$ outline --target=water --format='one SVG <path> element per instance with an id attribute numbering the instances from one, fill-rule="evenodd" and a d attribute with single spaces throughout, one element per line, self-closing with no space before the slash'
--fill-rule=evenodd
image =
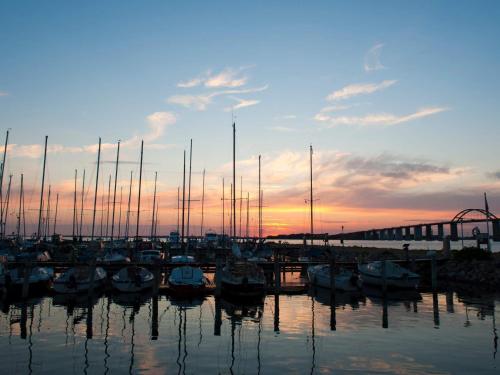
<path id="1" fill-rule="evenodd" d="M 402 249 L 403 244 L 410 244 L 410 250 L 441 250 L 443 247 L 443 241 L 400 241 L 392 240 L 394 241 L 384 240 L 344 240 L 344 246 L 348 246 L 369 247 L 389 249 Z M 477 245 L 475 240 L 464 240 L 462 245 L 462 241 L 451 241 L 450 245 L 452 250 L 461 250 L 463 246 L 470 247 L 475 247 Z M 500 252 L 500 242 L 490 241 L 492 252 Z M 281 239 L 282 242 L 287 242 L 291 244 L 303 244 L 303 240 L 297 240 Z M 339 240 L 330 240 L 328 244 L 336 246 L 342 246 Z M 314 240 L 314 244 L 319 246 L 324 245 L 324 240 Z M 280 239 L 275 239 L 272 241 L 280 241 Z M 310 244 L 310 240 L 308 240 L 306 244 Z M 482 245 L 483 248 L 486 248 L 486 245 Z"/>
<path id="2" fill-rule="evenodd" d="M 335 309 L 331 310 L 328 290 L 315 289 L 309 295 L 267 296 L 262 304 L 241 306 L 211 297 L 190 302 L 174 302 L 163 296 L 155 298 L 148 294 L 127 296 L 101 295 L 88 304 L 86 295 L 77 299 L 58 296 L 33 299 L 24 304 L 3 305 L 0 314 L 0 360 L 2 373 L 63 373 L 68 374 L 95 373 L 262 374 L 290 373 L 295 374 L 313 373 L 454 374 L 495 374 L 500 360 L 496 356 L 495 305 L 500 297 L 496 295 L 473 297 L 454 292 L 434 294 L 402 293 L 392 295 L 386 303 L 377 296 L 377 291 L 354 295 L 337 294 Z"/>

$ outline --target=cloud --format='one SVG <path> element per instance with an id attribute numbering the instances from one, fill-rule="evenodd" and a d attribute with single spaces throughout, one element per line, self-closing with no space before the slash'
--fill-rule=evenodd
<path id="1" fill-rule="evenodd" d="M 175 124 L 176 120 L 176 116 L 170 112 L 155 112 L 146 117 L 149 127 L 148 131 L 141 135 L 135 135 L 128 139 L 122 141 L 120 146 L 125 148 L 138 146 L 143 139 L 148 147 L 157 149 L 169 147 L 169 145 L 152 144 L 164 134 L 166 128 L 171 125 Z M 43 154 L 43 144 L 20 145 L 11 143 L 8 147 L 9 156 L 23 158 L 40 158 Z M 68 153 L 72 154 L 83 153 L 96 153 L 98 150 L 98 144 L 93 144 L 81 146 L 66 146 L 59 144 L 52 144 L 48 143 L 47 150 L 47 154 L 59 154 Z M 101 150 L 115 149 L 116 145 L 111 143 L 101 143 Z M 3 153 L 3 145 L 0 149 Z"/>
<path id="2" fill-rule="evenodd" d="M 198 111 L 205 111 L 210 104 L 212 103 L 214 98 L 218 96 L 222 96 L 238 94 L 242 94 L 253 93 L 263 91 L 267 89 L 269 85 L 265 85 L 260 87 L 244 89 L 231 89 L 212 92 L 208 94 L 188 95 L 174 95 L 167 98 L 167 103 L 173 104 L 180 105 L 186 108 Z"/>
<path id="3" fill-rule="evenodd" d="M 248 77 L 244 76 L 241 76 L 241 72 L 249 68 L 250 67 L 241 67 L 237 69 L 231 68 L 226 68 L 218 73 L 212 75 L 211 71 L 208 71 L 204 74 L 198 77 L 193 78 L 186 81 L 179 82 L 176 87 L 183 88 L 190 88 L 199 86 L 203 84 L 206 88 L 231 88 L 244 86 L 248 82 Z"/>
<path id="4" fill-rule="evenodd" d="M 492 179 L 499 180 L 500 180 L 500 170 L 492 172 L 486 174 L 487 176 L 488 177 Z"/>
<path id="5" fill-rule="evenodd" d="M 4 96 L 8 96 L 10 94 L 4 91 L 0 91 L 0 97 Z"/>
<path id="6" fill-rule="evenodd" d="M 242 86 L 246 84 L 248 79 L 247 77 L 239 77 L 240 70 L 236 71 L 230 68 L 226 68 L 226 69 L 219 73 L 215 75 L 208 77 L 205 81 L 205 86 L 210 88 L 231 87 L 238 87 Z"/>
<path id="7" fill-rule="evenodd" d="M 449 108 L 443 107 L 428 107 L 420 109 L 413 113 L 407 115 L 399 116 L 388 113 L 370 114 L 363 116 L 340 116 L 334 117 L 321 112 L 315 115 L 314 119 L 317 121 L 326 123 L 331 127 L 342 125 L 374 126 L 388 126 L 395 125 L 415 120 L 421 118 L 426 117 L 449 110 Z"/>
<path id="8" fill-rule="evenodd" d="M 297 132 L 297 129 L 289 127 L 283 126 L 273 126 L 275 127 L 270 127 L 270 129 L 275 131 L 282 132 Z"/>
<path id="9" fill-rule="evenodd" d="M 385 80 L 380 83 L 374 83 L 354 84 L 348 85 L 339 90 L 333 92 L 329 94 L 326 98 L 327 101 L 332 101 L 343 100 L 351 98 L 356 96 L 370 94 L 379 91 L 383 90 L 395 84 L 398 80 Z"/>
<path id="10" fill-rule="evenodd" d="M 177 85 L 177 87 L 184 88 L 190 88 L 198 86 L 203 82 L 203 79 L 201 78 L 193 78 L 193 79 L 183 82 L 179 82 Z"/>
<path id="11" fill-rule="evenodd" d="M 274 120 L 280 121 L 287 120 L 293 120 L 297 118 L 297 116 L 293 114 L 290 114 L 286 115 L 279 115 L 274 117 Z"/>
<path id="12" fill-rule="evenodd" d="M 233 97 L 234 100 L 238 101 L 238 104 L 235 105 L 230 107 L 225 108 L 224 111 L 228 112 L 232 110 L 236 110 L 242 108 L 252 106 L 257 104 L 260 103 L 260 100 L 249 100 L 237 98 Z"/>
<path id="13" fill-rule="evenodd" d="M 380 43 L 376 43 L 373 47 L 369 49 L 365 56 L 364 63 L 364 70 L 367 72 L 379 70 L 386 68 L 381 64 L 380 59 L 381 51 L 384 45 L 384 44 Z"/>

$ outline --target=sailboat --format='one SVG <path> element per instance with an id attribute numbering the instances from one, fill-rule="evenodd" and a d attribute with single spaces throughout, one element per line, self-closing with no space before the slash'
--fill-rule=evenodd
<path id="1" fill-rule="evenodd" d="M 233 123 L 233 186 L 232 203 L 233 207 L 232 211 L 233 217 L 232 221 L 233 231 L 232 257 L 229 257 L 228 261 L 221 273 L 221 286 L 222 294 L 230 297 L 243 298 L 257 298 L 265 295 L 266 281 L 263 269 L 254 262 L 250 262 L 247 258 L 242 257 L 241 251 L 236 240 L 236 225 L 235 170 L 235 135 L 236 137 L 235 123 Z"/>
<path id="2" fill-rule="evenodd" d="M 326 288 L 330 288 L 331 284 L 331 278 L 330 265 L 317 265 L 313 266 L 308 266 L 307 273 L 310 284 Z M 335 273 L 335 289 L 343 291 L 352 291 L 357 290 L 355 276 L 351 271 L 342 268 L 340 271 Z M 309 197 L 310 205 L 310 221 L 311 243 L 311 249 L 313 248 L 314 234 L 313 198 L 313 172 L 312 168 L 313 152 L 312 144 L 310 147 L 310 199 Z"/>
<path id="3" fill-rule="evenodd" d="M 152 288 L 155 282 L 153 273 L 145 268 L 131 265 L 121 269 L 117 274 L 113 275 L 112 280 L 112 284 L 114 288 L 121 292 L 131 293 L 135 293 L 143 291 Z"/>
<path id="4" fill-rule="evenodd" d="M 91 269 L 87 266 L 79 266 L 77 267 L 72 267 L 57 277 L 54 281 L 53 288 L 56 293 L 61 293 L 66 294 L 86 292 L 90 289 L 91 281 Z M 106 281 L 106 273 L 104 269 L 100 267 L 96 267 L 94 277 L 94 286 L 96 289 L 102 287 Z"/>
<path id="5" fill-rule="evenodd" d="M 208 279 L 205 277 L 201 268 L 194 265 L 195 261 L 194 257 L 186 255 L 186 245 L 184 241 L 184 227 L 185 190 L 185 151 L 184 154 L 183 190 L 182 213 L 182 234 L 181 243 L 183 255 L 175 256 L 171 257 L 171 262 L 179 265 L 172 269 L 168 281 L 170 292 L 176 296 L 187 297 L 198 295 L 205 292 Z M 191 141 L 190 156 L 190 172 L 191 170 L 191 159 L 192 143 Z M 188 219 L 190 206 L 188 203 Z M 191 180 L 191 176 L 189 176 L 189 180 Z"/>

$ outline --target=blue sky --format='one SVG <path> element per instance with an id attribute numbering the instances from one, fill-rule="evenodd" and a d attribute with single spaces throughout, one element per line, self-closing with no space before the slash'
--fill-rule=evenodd
<path id="1" fill-rule="evenodd" d="M 215 195 L 222 175 L 231 176 L 226 164 L 231 158 L 231 106 L 243 105 L 234 110 L 238 127 L 238 156 L 245 189 L 255 190 L 255 156 L 264 154 L 266 194 L 277 205 L 302 205 L 307 174 L 306 164 L 308 144 L 313 143 L 317 157 L 317 192 L 333 217 L 345 215 L 354 227 L 375 225 L 372 200 L 378 201 L 377 208 L 390 210 L 383 220 L 398 223 L 402 211 L 418 208 L 425 192 L 427 202 L 419 216 L 439 217 L 473 204 L 480 205 L 482 190 L 491 193 L 493 208 L 500 193 L 498 157 L 500 80 L 497 69 L 500 58 L 500 4 L 495 1 L 439 1 L 405 2 L 395 1 L 241 2 L 89 1 L 76 4 L 63 1 L 4 1 L 0 5 L 0 121 L 3 129 L 11 128 L 11 142 L 17 145 L 39 145 L 47 133 L 50 144 L 62 146 L 49 155 L 50 181 L 64 190 L 75 168 L 92 170 L 96 153 L 67 149 L 95 144 L 99 135 L 109 144 L 119 139 L 131 141 L 123 150 L 124 160 L 138 160 L 137 138 L 146 137 L 146 175 L 150 180 L 154 169 L 159 171 L 164 197 L 166 224 L 172 222 L 169 200 L 180 180 L 182 150 L 194 139 L 193 167 L 199 189 L 199 172 L 206 167 L 210 186 Z M 17 150 L 11 151 L 7 171 L 27 174 L 35 187 L 40 162 Z M 104 157 L 112 161 L 115 150 L 109 149 Z M 279 226 L 277 215 L 269 207 L 269 215 Z M 125 181 L 129 168 L 125 166 L 119 174 Z M 157 126 L 158 133 L 151 132 L 147 125 Z"/>

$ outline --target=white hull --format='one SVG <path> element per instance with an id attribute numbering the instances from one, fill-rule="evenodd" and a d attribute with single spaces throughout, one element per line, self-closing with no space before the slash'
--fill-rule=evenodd
<path id="1" fill-rule="evenodd" d="M 81 280 L 75 279 L 71 280 L 69 276 L 71 272 L 74 272 L 74 269 L 71 269 L 67 271 L 67 273 L 63 274 L 53 282 L 53 288 L 56 293 L 66 294 L 81 293 L 88 291 L 90 288 L 90 281 L 89 276 Z M 103 286 L 106 280 L 106 273 L 104 269 L 100 268 L 96 268 L 93 287 L 97 289 Z"/>
<path id="2" fill-rule="evenodd" d="M 359 275 L 360 283 L 381 287 L 385 284 L 388 288 L 409 289 L 413 289 L 417 288 L 421 277 L 419 275 L 404 268 L 390 261 L 386 261 L 385 266 L 386 267 L 385 274 L 385 282 L 382 276 L 383 270 L 383 262 L 379 261 L 359 266 Z"/>
<path id="3" fill-rule="evenodd" d="M 135 293 L 143 291 L 149 289 L 153 287 L 155 282 L 154 277 L 152 273 L 146 269 L 141 267 L 130 266 L 122 269 L 116 274 L 112 278 L 112 284 L 114 288 L 121 292 L 130 293 Z"/>
<path id="4" fill-rule="evenodd" d="M 387 278 L 386 283 L 387 287 L 391 288 L 408 289 L 414 289 L 418 287 L 419 282 L 419 278 L 415 279 Z M 379 276 L 375 276 L 367 274 L 360 273 L 359 279 L 361 283 L 381 287 L 383 286 L 383 279 Z"/>
<path id="5" fill-rule="evenodd" d="M 121 292 L 130 293 L 135 293 L 143 291 L 152 288 L 154 284 L 154 280 L 153 279 L 148 281 L 143 282 L 138 285 L 133 281 L 118 281 L 112 280 L 112 284 L 114 288 Z"/>
<path id="6" fill-rule="evenodd" d="M 310 266 L 307 271 L 310 284 L 321 287 L 330 289 L 331 286 L 330 281 L 329 266 Z M 339 274 L 335 275 L 335 289 L 342 291 L 353 291 L 357 290 L 357 286 L 352 282 L 353 276 L 352 272 L 344 271 Z"/>

